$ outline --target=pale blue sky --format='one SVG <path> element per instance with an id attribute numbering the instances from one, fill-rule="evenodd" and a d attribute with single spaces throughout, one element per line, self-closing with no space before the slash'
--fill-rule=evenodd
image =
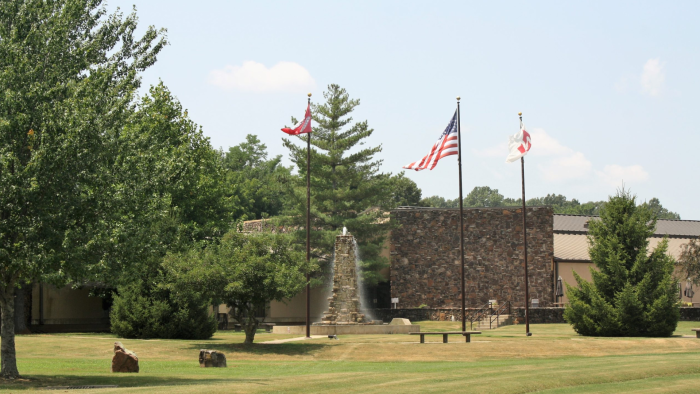
<path id="1" fill-rule="evenodd" d="M 145 86 L 163 79 L 216 147 L 228 148 L 243 141 L 247 133 L 257 134 L 273 155 L 288 155 L 281 143 L 281 126 L 288 125 L 290 116 L 302 117 L 308 91 L 319 101 L 327 84 L 337 83 L 362 102 L 353 118 L 368 121 L 375 131 L 368 144 L 382 144 L 383 171 L 397 173 L 402 166 L 425 155 L 449 121 L 455 109 L 455 96 L 462 96 L 463 164 L 465 194 L 475 186 L 489 185 L 509 197 L 520 197 L 520 165 L 505 164 L 507 135 L 517 132 L 519 110 L 533 138 L 533 147 L 526 159 L 527 198 L 558 193 L 584 201 L 606 199 L 623 181 L 643 201 L 657 196 L 667 208 L 680 213 L 683 219 L 700 219 L 698 168 L 700 88 L 700 2 L 436 2 L 418 1 L 318 2 L 110 0 L 108 9 L 137 7 L 141 26 L 167 27 L 170 45 L 164 49 L 157 64 L 144 74 Z M 452 199 L 458 195 L 456 157 L 444 158 L 434 170 L 408 173 L 426 195 L 439 195 Z"/>

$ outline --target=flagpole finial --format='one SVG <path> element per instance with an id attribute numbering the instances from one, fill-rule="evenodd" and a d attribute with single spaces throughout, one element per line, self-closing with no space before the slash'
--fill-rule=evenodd
<path id="1" fill-rule="evenodd" d="M 522 112 L 519 112 L 518 115 L 521 116 L 522 116 Z"/>
<path id="2" fill-rule="evenodd" d="M 312 96 L 312 93 L 308 93 L 307 96 L 310 97 Z"/>
<path id="3" fill-rule="evenodd" d="M 461 97 L 459 96 L 456 97 L 457 101 L 460 101 Z"/>

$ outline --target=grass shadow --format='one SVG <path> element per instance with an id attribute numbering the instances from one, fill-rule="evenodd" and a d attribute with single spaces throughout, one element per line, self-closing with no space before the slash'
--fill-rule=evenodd
<path id="1" fill-rule="evenodd" d="M 201 379 L 195 378 L 180 378 L 173 376 L 155 376 L 132 374 L 111 374 L 109 375 L 90 375 L 86 376 L 66 375 L 55 375 L 50 377 L 31 375 L 23 376 L 22 379 L 9 381 L 0 379 L 0 391 L 11 390 L 33 390 L 56 386 L 79 386 L 102 385 L 116 385 L 120 388 L 135 387 L 145 387 L 199 385 L 203 383 L 204 379 L 208 383 L 245 381 L 247 383 L 251 383 L 263 385 L 267 384 L 265 379 L 236 378 L 229 376 L 224 376 L 220 377 L 209 375 L 202 375 Z"/>
<path id="2" fill-rule="evenodd" d="M 210 349 L 222 351 L 226 354 L 244 353 L 258 355 L 267 355 L 271 354 L 276 355 L 299 356 L 307 355 L 321 351 L 331 345 L 315 343 L 305 343 L 295 342 L 275 344 L 259 344 L 261 343 L 246 344 L 240 343 L 228 344 L 217 342 L 200 342 L 191 344 L 188 348 L 197 350 L 204 349 Z"/>

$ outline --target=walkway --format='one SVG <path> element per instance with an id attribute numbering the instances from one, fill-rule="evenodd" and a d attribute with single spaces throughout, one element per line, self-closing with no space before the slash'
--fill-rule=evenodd
<path id="1" fill-rule="evenodd" d="M 308 339 L 305 337 L 295 337 L 297 338 L 292 338 L 276 340 L 268 341 L 264 342 L 260 342 L 260 344 L 277 344 L 291 342 L 304 340 Z M 328 336 L 326 335 L 312 335 L 310 339 L 326 338 Z"/>

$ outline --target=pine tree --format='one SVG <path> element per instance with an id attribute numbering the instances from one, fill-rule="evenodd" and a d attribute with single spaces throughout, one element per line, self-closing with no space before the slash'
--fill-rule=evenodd
<path id="1" fill-rule="evenodd" d="M 672 277 L 675 261 L 667 253 L 667 240 L 663 240 L 652 253 L 648 253 L 649 238 L 654 234 L 656 220 L 653 212 L 645 206 L 636 206 L 634 197 L 627 191 L 621 189 L 602 209 L 600 219 L 589 221 L 589 254 L 599 271 L 592 269 L 592 283 L 584 280 L 574 272 L 578 287 L 566 286 L 569 303 L 564 313 L 565 318 L 579 334 L 601 336 L 670 336 L 675 329 L 680 316 L 676 280 Z"/>
<path id="2" fill-rule="evenodd" d="M 312 204 L 311 215 L 312 225 L 311 242 L 313 254 L 326 268 L 332 254 L 335 238 L 345 226 L 357 240 L 365 285 L 373 285 L 383 280 L 378 271 L 388 266 L 387 259 L 379 256 L 389 227 L 382 204 L 390 200 L 392 189 L 389 185 L 389 176 L 379 172 L 380 161 L 373 157 L 382 150 L 381 146 L 362 148 L 374 131 L 366 121 L 351 124 L 353 120 L 349 115 L 361 102 L 357 99 L 351 99 L 345 89 L 332 83 L 324 93 L 325 103 L 312 105 L 314 123 L 311 138 L 311 196 Z M 293 210 L 288 217 L 299 230 L 297 234 L 300 240 L 305 238 L 306 197 L 307 135 L 300 135 L 299 139 L 303 145 L 297 145 L 289 139 L 284 138 L 284 144 L 290 151 L 291 158 L 298 170 L 299 177 L 293 196 Z"/>

